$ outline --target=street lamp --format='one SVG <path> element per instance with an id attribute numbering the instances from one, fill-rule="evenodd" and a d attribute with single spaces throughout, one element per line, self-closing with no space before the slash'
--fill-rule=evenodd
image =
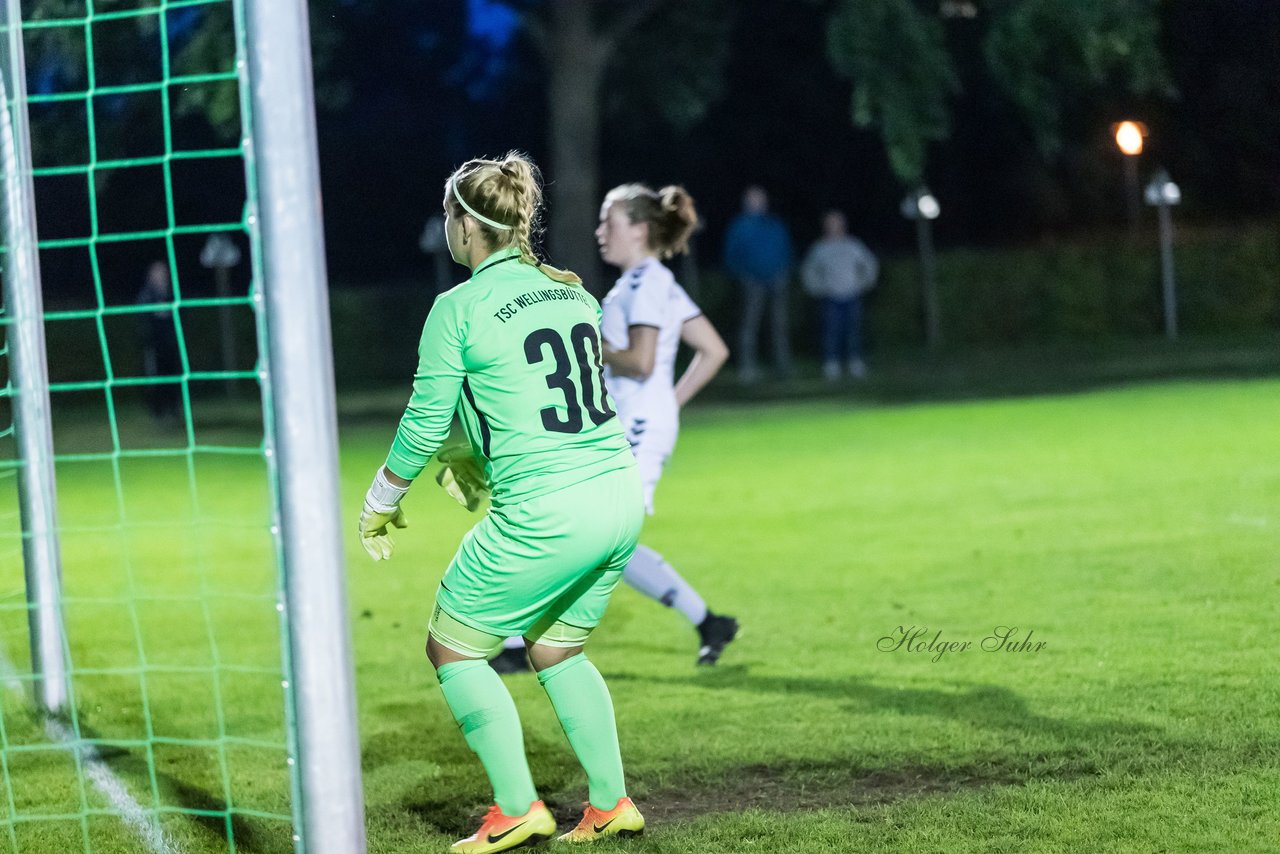
<path id="1" fill-rule="evenodd" d="M 937 200 L 926 187 L 921 186 L 906 197 L 901 204 L 901 212 L 904 217 L 916 223 L 922 273 L 922 292 L 927 345 L 932 348 L 940 344 L 940 327 L 936 269 L 936 259 L 931 230 L 931 222 L 940 216 L 940 206 Z"/>
<path id="2" fill-rule="evenodd" d="M 1147 132 L 1146 126 L 1139 122 L 1126 120 L 1112 126 L 1112 133 L 1118 148 L 1124 156 L 1126 207 L 1131 233 L 1136 233 L 1139 207 L 1139 193 L 1137 159 L 1142 153 Z"/>
<path id="3" fill-rule="evenodd" d="M 1145 199 L 1147 204 L 1156 208 L 1159 222 L 1163 303 L 1166 336 L 1171 340 L 1177 338 L 1177 311 L 1175 274 L 1173 252 L 1173 230 L 1171 207 L 1180 203 L 1181 199 L 1180 187 L 1171 180 L 1167 170 L 1159 169 L 1145 189 Z"/>

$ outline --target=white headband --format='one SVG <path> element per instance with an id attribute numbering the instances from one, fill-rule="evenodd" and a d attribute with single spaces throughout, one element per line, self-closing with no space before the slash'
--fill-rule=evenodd
<path id="1" fill-rule="evenodd" d="M 461 195 L 457 186 L 457 178 L 455 175 L 451 180 L 451 191 L 455 198 L 469 215 L 477 220 L 493 228 L 500 230 L 512 230 L 513 226 L 501 223 L 482 215 L 472 208 Z"/>

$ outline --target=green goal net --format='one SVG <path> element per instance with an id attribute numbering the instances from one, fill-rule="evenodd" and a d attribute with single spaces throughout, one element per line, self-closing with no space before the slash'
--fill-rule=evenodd
<path id="1" fill-rule="evenodd" d="M 248 99 L 239 91 L 245 58 L 242 0 L 22 0 L 19 39 L 10 7 L 4 42 L 24 49 L 53 432 L 68 704 L 52 717 L 33 712 L 33 687 L 39 680 L 28 646 L 31 611 L 23 583 L 24 531 L 17 482 L 22 466 L 12 412 L 14 382 L 6 375 L 0 401 L 0 557 L 5 568 L 0 596 L 0 852 L 293 852 L 298 829 L 290 660 L 271 455 L 269 403 L 264 406 L 258 336 L 261 300 L 252 262 L 257 245 L 253 186 L 245 177 Z M 13 113 L 21 86 L 5 56 L 5 108 Z M 12 313 L 6 305 L 0 324 L 12 342 Z"/>

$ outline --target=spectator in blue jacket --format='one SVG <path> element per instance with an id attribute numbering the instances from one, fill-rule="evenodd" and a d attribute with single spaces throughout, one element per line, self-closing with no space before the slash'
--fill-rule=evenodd
<path id="1" fill-rule="evenodd" d="M 768 197 L 760 186 L 750 186 L 743 194 L 743 211 L 731 221 L 726 237 L 724 251 L 725 265 L 730 275 L 738 280 L 743 290 L 744 313 L 737 352 L 739 359 L 739 378 L 745 383 L 755 382 L 760 375 L 757 359 L 759 331 L 765 310 L 769 311 L 776 371 L 783 377 L 790 375 L 791 365 L 787 310 L 788 285 L 793 259 L 792 243 L 785 224 L 776 216 L 768 212 Z"/>

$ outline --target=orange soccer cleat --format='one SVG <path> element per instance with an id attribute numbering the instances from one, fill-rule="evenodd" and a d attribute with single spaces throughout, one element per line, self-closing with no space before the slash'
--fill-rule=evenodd
<path id="1" fill-rule="evenodd" d="M 528 844 L 533 844 L 553 836 L 556 830 L 555 820 L 542 801 L 534 801 L 527 813 L 518 817 L 507 816 L 495 805 L 491 807 L 476 833 L 453 844 L 449 850 L 461 854 L 488 854 L 510 850 Z"/>
<path id="2" fill-rule="evenodd" d="M 611 836 L 627 837 L 641 834 L 645 825 L 645 820 L 629 797 L 622 797 L 612 810 L 606 812 L 597 809 L 588 803 L 582 819 L 575 829 L 559 837 L 559 841 L 575 843 L 589 842 Z"/>

